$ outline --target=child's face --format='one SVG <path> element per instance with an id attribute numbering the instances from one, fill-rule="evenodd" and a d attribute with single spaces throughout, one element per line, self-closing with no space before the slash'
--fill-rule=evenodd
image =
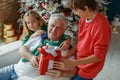
<path id="1" fill-rule="evenodd" d="M 36 31 L 40 28 L 40 21 L 35 18 L 36 17 L 30 16 L 28 16 L 24 19 L 26 19 L 26 24 L 29 30 Z"/>

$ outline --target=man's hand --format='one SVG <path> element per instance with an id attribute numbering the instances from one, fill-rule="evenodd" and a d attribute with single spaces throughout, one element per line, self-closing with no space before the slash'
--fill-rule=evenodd
<path id="1" fill-rule="evenodd" d="M 35 68 L 38 68 L 39 66 L 37 59 L 37 56 L 32 56 L 30 61 L 31 65 Z"/>

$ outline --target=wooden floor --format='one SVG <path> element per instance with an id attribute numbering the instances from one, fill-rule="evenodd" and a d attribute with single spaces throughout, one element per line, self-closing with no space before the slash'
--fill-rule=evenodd
<path id="1" fill-rule="evenodd" d="M 105 64 L 102 70 L 99 74 L 94 80 L 120 80 L 120 35 L 112 35 L 112 37 L 109 49 L 105 63 Z"/>

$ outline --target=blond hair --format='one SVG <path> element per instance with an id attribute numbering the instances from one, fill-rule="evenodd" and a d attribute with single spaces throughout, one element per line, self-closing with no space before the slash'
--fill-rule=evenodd
<path id="1" fill-rule="evenodd" d="M 27 25 L 26 22 L 26 17 L 31 16 L 35 17 L 39 22 L 40 20 L 40 26 L 43 26 L 45 23 L 43 19 L 41 17 L 37 12 L 33 10 L 30 10 L 24 14 L 23 21 L 23 30 L 22 34 L 20 38 L 20 40 L 23 40 L 26 36 L 30 34 L 30 30 L 29 30 Z"/>

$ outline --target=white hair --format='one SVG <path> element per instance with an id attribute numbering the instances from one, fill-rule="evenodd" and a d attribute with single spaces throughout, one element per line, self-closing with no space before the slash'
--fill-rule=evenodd
<path id="1" fill-rule="evenodd" d="M 55 14 L 51 14 L 49 21 L 50 22 L 53 20 L 59 19 L 63 21 L 64 21 L 64 25 L 66 26 L 64 26 L 66 30 L 68 22 L 68 20 L 66 16 L 62 13 L 53 13 Z"/>

